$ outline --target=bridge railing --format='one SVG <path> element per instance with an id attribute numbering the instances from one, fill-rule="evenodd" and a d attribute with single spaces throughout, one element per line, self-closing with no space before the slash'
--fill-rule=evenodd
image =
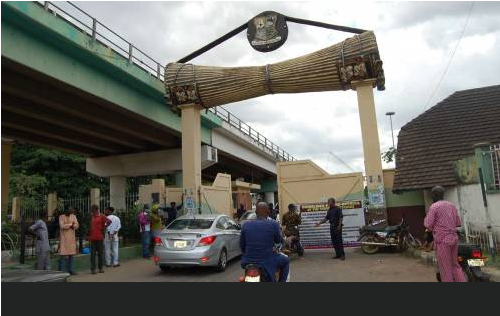
<path id="1" fill-rule="evenodd" d="M 130 63 L 135 65 L 144 70 L 159 80 L 163 81 L 164 77 L 164 68 L 161 63 L 152 58 L 123 37 L 118 34 L 89 14 L 71 2 L 61 2 L 39 1 L 38 3 L 43 6 L 45 10 L 56 16 L 62 18 L 76 28 L 92 37 L 92 39 L 101 44 L 110 48 Z"/>
<path id="2" fill-rule="evenodd" d="M 250 137 L 260 145 L 264 147 L 272 152 L 274 157 L 279 161 L 292 161 L 296 160 L 295 158 L 257 131 L 237 117 L 233 114 L 228 111 L 224 108 L 219 106 L 219 107 L 210 108 L 209 111 L 213 113 L 223 121 L 227 123 L 232 127 L 238 129 L 242 133 Z"/>
<path id="3" fill-rule="evenodd" d="M 145 53 L 123 37 L 118 34 L 89 14 L 71 2 L 62 2 L 38 1 L 37 3 L 42 6 L 48 12 L 63 19 L 77 29 L 91 36 L 93 40 L 109 48 L 132 64 L 137 66 L 147 72 L 152 76 L 162 81 L 164 80 L 164 66 L 159 62 Z M 281 161 L 291 161 L 296 160 L 295 158 L 237 117 L 222 107 L 210 108 L 209 111 L 213 113 L 225 122 L 251 138 L 259 144 L 271 151 L 276 160 Z"/>

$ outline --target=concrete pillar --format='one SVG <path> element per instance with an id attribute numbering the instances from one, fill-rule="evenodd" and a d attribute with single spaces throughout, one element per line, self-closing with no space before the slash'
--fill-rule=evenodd
<path id="1" fill-rule="evenodd" d="M 57 193 L 53 192 L 48 194 L 48 206 L 47 208 L 48 216 L 50 219 L 53 215 L 54 216 L 56 209 L 57 211 L 58 204 L 57 197 Z"/>
<path id="2" fill-rule="evenodd" d="M 274 193 L 275 192 L 265 192 L 265 198 L 264 198 L 266 203 L 272 203 L 274 207 L 275 206 Z"/>
<path id="3" fill-rule="evenodd" d="M 199 206 L 201 185 L 201 139 L 200 130 L 201 108 L 199 105 L 191 104 L 180 106 L 181 112 L 182 140 L 182 182 L 185 193 L 185 201 L 189 201 L 191 197 L 195 204 Z M 186 203 L 185 206 L 188 207 L 190 203 Z"/>
<path id="4" fill-rule="evenodd" d="M 20 219 L 20 198 L 18 197 L 13 197 L 12 204 L 12 219 L 11 217 L 12 222 L 18 222 Z"/>
<path id="5" fill-rule="evenodd" d="M 12 147 L 12 143 L 8 142 L 2 141 L 1 148 L 1 211 L 4 216 L 7 212 L 9 197 L 9 187 L 10 165 Z"/>
<path id="6" fill-rule="evenodd" d="M 90 191 L 90 205 L 89 207 L 93 205 L 100 205 L 100 189 L 98 188 L 91 188 Z M 87 210 L 90 211 L 90 210 L 91 209 Z"/>
<path id="7" fill-rule="evenodd" d="M 179 188 L 182 188 L 183 186 L 183 181 L 182 183 L 183 178 L 183 174 L 181 169 L 180 171 L 176 171 L 174 177 L 175 175 L 175 186 Z"/>
<path id="8" fill-rule="evenodd" d="M 377 123 L 373 90 L 374 80 L 366 80 L 362 81 L 352 82 L 352 86 L 357 92 L 358 104 L 362 135 L 365 170 L 366 177 L 370 200 L 370 204 L 378 208 L 385 208 L 385 199 L 382 166 L 380 147 Z"/>
<path id="9" fill-rule="evenodd" d="M 110 206 L 114 207 L 116 211 L 117 210 L 124 210 L 126 207 L 126 196 L 125 198 L 126 190 L 126 177 L 118 176 L 110 177 Z"/>

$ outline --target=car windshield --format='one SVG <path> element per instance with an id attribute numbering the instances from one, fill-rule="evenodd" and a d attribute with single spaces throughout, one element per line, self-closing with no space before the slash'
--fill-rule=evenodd
<path id="1" fill-rule="evenodd" d="M 178 219 L 171 223 L 168 227 L 169 230 L 173 230 L 194 229 L 208 229 L 211 227 L 213 223 L 213 219 Z"/>

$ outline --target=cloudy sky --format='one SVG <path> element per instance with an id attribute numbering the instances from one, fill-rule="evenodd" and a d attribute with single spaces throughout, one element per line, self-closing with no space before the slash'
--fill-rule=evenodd
<path id="1" fill-rule="evenodd" d="M 76 2 L 76 4 L 157 60 L 165 64 L 179 59 L 245 22 L 263 11 L 272 10 L 290 16 L 371 30 L 375 32 L 386 75 L 386 91 L 375 91 L 378 127 L 382 151 L 392 144 L 389 119 L 384 113 L 395 110 L 394 129 L 396 136 L 402 126 L 423 112 L 447 65 L 459 38 L 471 6 L 471 2 L 304 2 L 288 2 Z M 357 170 L 363 170 L 363 159 L 361 135 L 355 91 L 289 95 L 272 95 L 223 106 L 298 159 L 311 159 L 330 172 L 348 172 L 347 168 L 328 156 L 330 150 Z M 500 2 L 475 2 L 463 37 L 444 79 L 429 103 L 428 108 L 455 91 L 500 83 L 498 72 L 500 68 Z M 295 57 L 338 43 L 351 34 L 289 23 L 288 41 L 278 50 L 268 53 L 260 53 L 251 48 L 244 32 L 192 61 L 196 64 L 223 66 L 261 65 Z"/>

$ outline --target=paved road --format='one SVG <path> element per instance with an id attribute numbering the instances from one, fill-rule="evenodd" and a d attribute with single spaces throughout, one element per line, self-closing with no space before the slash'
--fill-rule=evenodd
<path id="1" fill-rule="evenodd" d="M 346 261 L 331 260 L 331 252 L 323 250 L 306 251 L 306 258 L 302 260 L 292 255 L 291 266 L 291 282 L 354 282 L 358 281 L 377 282 L 435 282 L 433 267 L 422 264 L 417 260 L 395 253 L 383 253 L 369 256 L 363 254 L 357 249 L 348 249 Z M 83 272 L 76 276 L 71 277 L 69 281 L 78 282 L 117 282 L 121 281 L 160 282 L 235 282 L 243 273 L 238 260 L 231 262 L 224 273 L 217 273 L 210 269 L 194 268 L 175 268 L 166 273 L 159 270 L 151 260 L 141 259 L 135 259 L 123 263 L 121 267 L 115 268 L 107 268 L 103 274 L 92 275 L 88 272 Z"/>

